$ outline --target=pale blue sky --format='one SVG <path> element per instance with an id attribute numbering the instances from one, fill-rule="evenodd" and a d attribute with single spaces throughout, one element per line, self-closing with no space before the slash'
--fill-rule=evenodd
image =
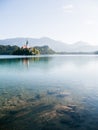
<path id="1" fill-rule="evenodd" d="M 88 42 L 91 44 L 97 44 L 98 46 L 98 0 L 0 0 L 0 39 L 3 39 L 17 37 L 30 37 L 34 38 L 47 37 L 53 38 L 53 39 L 61 41 L 68 43 L 74 43 L 74 42 L 82 40 L 83 41 Z"/>

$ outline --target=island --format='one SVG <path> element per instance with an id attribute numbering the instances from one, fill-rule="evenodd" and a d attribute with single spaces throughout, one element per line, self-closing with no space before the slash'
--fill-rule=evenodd
<path id="1" fill-rule="evenodd" d="M 55 54 L 56 52 L 50 48 L 48 48 L 50 47 L 46 45 L 42 46 L 29 47 L 28 41 L 26 41 L 26 43 L 21 47 L 14 45 L 15 46 L 7 45 L 0 45 L 0 55 L 33 55 L 48 54 Z"/>

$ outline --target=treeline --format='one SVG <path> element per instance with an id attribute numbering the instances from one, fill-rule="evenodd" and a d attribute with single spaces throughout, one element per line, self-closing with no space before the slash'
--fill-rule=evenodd
<path id="1" fill-rule="evenodd" d="M 0 55 L 31 55 L 44 54 L 55 54 L 55 51 L 54 51 L 47 46 L 38 47 L 40 46 L 38 46 L 30 48 L 21 48 L 17 46 L 12 46 L 8 45 L 4 46 L 5 45 L 0 45 Z"/>
<path id="2" fill-rule="evenodd" d="M 17 46 L 12 46 L 8 45 L 4 46 L 5 45 L 0 45 L 0 55 L 12 55 L 14 51 L 18 50 L 20 48 Z"/>
<path id="3" fill-rule="evenodd" d="M 39 53 L 42 54 L 55 54 L 56 52 L 50 48 L 48 47 L 50 46 L 43 46 L 41 47 L 37 46 L 33 47 L 41 52 Z"/>
<path id="4" fill-rule="evenodd" d="M 31 50 L 30 52 L 29 49 L 25 48 L 26 49 L 20 48 L 16 49 L 18 50 L 13 51 L 12 55 L 32 55 L 32 54 Z"/>
<path id="5" fill-rule="evenodd" d="M 86 52 L 56 52 L 50 48 L 48 47 L 50 46 L 37 46 L 29 48 L 25 48 L 25 49 L 19 47 L 15 45 L 14 46 L 8 45 L 4 46 L 6 45 L 0 45 L 0 55 L 30 55 L 45 54 L 75 54 L 75 55 L 79 54 L 83 55 L 81 54 L 88 54 L 86 55 L 92 54 L 96 54 L 97 56 L 98 52 L 98 51 L 92 52 L 91 53 L 89 52 L 90 53 Z"/>

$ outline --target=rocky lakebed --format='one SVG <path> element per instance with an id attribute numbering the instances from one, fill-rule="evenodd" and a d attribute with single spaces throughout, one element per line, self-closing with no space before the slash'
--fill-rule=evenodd
<path id="1" fill-rule="evenodd" d="M 86 106 L 74 100 L 71 93 L 70 93 L 66 90 L 63 91 L 58 88 L 57 89 L 44 91 L 45 92 L 35 92 L 31 89 L 26 89 L 16 90 L 10 93 L 10 91 L 2 90 L 0 96 L 0 130 L 98 130 L 97 123 L 90 119 L 91 114 L 86 107 Z"/>

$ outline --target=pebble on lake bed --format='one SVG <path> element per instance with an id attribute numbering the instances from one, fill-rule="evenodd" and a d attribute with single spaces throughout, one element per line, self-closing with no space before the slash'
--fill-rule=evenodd
<path id="1" fill-rule="evenodd" d="M 70 93 L 65 91 L 62 92 L 61 90 L 48 90 L 47 93 L 49 95 L 53 95 L 60 98 L 65 98 L 65 97 L 70 95 Z"/>
<path id="2" fill-rule="evenodd" d="M 57 105 L 56 108 L 56 112 L 60 114 L 63 114 L 67 112 L 73 112 L 73 109 L 70 107 L 63 105 Z"/>

